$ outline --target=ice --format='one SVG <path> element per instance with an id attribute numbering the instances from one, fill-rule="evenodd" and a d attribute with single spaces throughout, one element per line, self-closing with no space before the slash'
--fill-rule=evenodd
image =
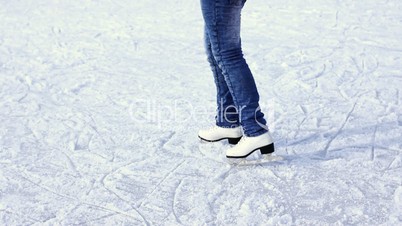
<path id="1" fill-rule="evenodd" d="M 199 142 L 197 129 L 214 124 L 215 88 L 203 48 L 203 22 L 198 1 L 174 0 L 58 1 L 0 1 L 0 225 L 322 225 L 402 225 L 402 106 L 402 29 L 402 2 L 395 0 L 338 1 L 322 0 L 248 0 L 242 16 L 242 37 L 244 53 L 255 77 L 261 98 L 261 106 L 267 117 L 275 142 L 277 161 L 235 166 L 226 163 L 225 150 L 230 147 L 226 142 L 214 143 Z"/>

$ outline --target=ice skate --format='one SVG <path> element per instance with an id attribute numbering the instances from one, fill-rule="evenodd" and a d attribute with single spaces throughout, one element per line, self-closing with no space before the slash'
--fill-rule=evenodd
<path id="1" fill-rule="evenodd" d="M 242 132 L 241 127 L 227 128 L 216 126 L 210 127 L 212 128 L 201 130 L 199 131 L 198 135 L 201 140 L 209 142 L 215 142 L 227 139 L 230 144 L 237 144 L 240 140 L 242 136 Z"/>
<path id="2" fill-rule="evenodd" d="M 254 137 L 249 137 L 243 136 L 240 141 L 237 145 L 227 150 L 226 155 L 227 158 L 232 159 L 244 159 L 256 151 L 259 150 L 262 156 L 264 157 L 274 152 L 274 145 L 273 140 L 269 132 L 268 132 L 261 135 Z"/>

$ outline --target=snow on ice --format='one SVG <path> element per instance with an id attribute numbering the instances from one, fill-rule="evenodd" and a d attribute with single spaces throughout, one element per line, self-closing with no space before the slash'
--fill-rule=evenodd
<path id="1" fill-rule="evenodd" d="M 402 2 L 397 0 L 334 1 L 326 0 L 249 0 L 243 12 L 242 37 L 245 55 L 259 87 L 262 108 L 267 116 L 277 147 L 276 155 L 283 157 L 282 161 L 244 166 L 231 166 L 225 162 L 224 152 L 228 147 L 227 143 L 201 143 L 197 137 L 198 128 L 213 125 L 215 89 L 203 48 L 203 24 L 198 1 L 180 0 L 147 0 L 23 1 L 0 1 L 0 225 L 306 225 L 402 225 L 402 38 Z"/>

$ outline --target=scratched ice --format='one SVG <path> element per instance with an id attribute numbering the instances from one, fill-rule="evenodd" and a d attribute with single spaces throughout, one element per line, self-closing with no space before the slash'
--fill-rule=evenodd
<path id="1" fill-rule="evenodd" d="M 277 155 L 284 159 L 265 164 L 231 166 L 226 162 L 224 152 L 229 146 L 226 142 L 212 144 L 199 142 L 196 130 L 213 124 L 215 90 L 203 47 L 203 24 L 198 1 L 174 0 L 56 1 L 0 1 L 0 225 L 306 225 L 402 225 L 402 38 L 402 2 L 395 0 L 336 1 L 324 0 L 248 0 L 243 12 L 242 37 L 244 52 L 259 87 L 262 108 L 266 115 L 276 142 Z"/>

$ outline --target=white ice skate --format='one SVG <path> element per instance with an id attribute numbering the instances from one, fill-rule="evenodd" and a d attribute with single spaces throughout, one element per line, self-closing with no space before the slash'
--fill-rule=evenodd
<path id="1" fill-rule="evenodd" d="M 209 142 L 216 142 L 221 140 L 228 139 L 229 144 L 237 144 L 240 140 L 243 135 L 242 132 L 241 127 L 229 128 L 225 128 L 217 126 L 214 126 L 208 129 L 200 130 L 198 135 L 201 140 Z"/>
<path id="2" fill-rule="evenodd" d="M 273 140 L 269 132 L 268 132 L 261 135 L 254 137 L 249 137 L 243 136 L 239 143 L 235 146 L 231 148 L 226 151 L 226 157 L 230 159 L 244 159 L 250 155 L 254 152 L 258 150 L 260 150 L 261 154 L 264 158 L 267 155 L 269 155 L 274 152 L 274 145 Z"/>

